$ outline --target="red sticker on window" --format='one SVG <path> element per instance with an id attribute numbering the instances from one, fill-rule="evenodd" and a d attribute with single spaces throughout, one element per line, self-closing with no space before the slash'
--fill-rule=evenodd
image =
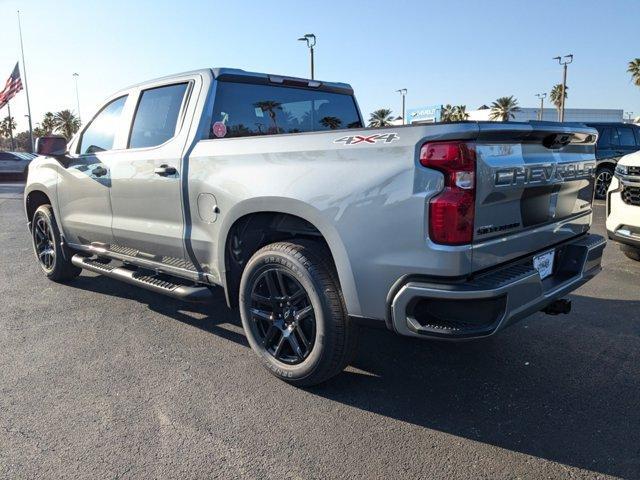
<path id="1" fill-rule="evenodd" d="M 227 133 L 227 129 L 225 124 L 219 121 L 214 123 L 212 127 L 212 131 L 215 136 L 219 138 L 225 137 Z"/>

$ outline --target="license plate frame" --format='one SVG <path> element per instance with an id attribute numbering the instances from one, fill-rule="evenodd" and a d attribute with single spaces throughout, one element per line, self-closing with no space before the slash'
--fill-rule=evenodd
<path id="1" fill-rule="evenodd" d="M 541 253 L 533 257 L 533 266 L 538 272 L 540 276 L 541 280 L 543 280 L 553 274 L 554 269 L 555 253 L 555 248 Z"/>

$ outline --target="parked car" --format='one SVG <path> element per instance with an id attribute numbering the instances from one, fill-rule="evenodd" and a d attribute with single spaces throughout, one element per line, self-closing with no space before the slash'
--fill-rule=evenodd
<path id="1" fill-rule="evenodd" d="M 24 152 L 14 152 L 0 151 L 0 178 L 7 179 L 11 178 L 26 179 L 30 162 L 35 158 L 35 154 Z"/>
<path id="2" fill-rule="evenodd" d="M 597 168 L 596 172 L 595 193 L 596 198 L 601 199 L 605 199 L 608 188 L 615 171 L 615 167 L 619 159 L 623 156 L 640 150 L 640 127 L 634 124 L 626 123 L 586 123 L 587 125 L 597 129 L 599 134 L 596 150 Z"/>
<path id="3" fill-rule="evenodd" d="M 607 197 L 607 216 L 606 225 L 609 238 L 620 243 L 621 248 L 625 255 L 633 260 L 640 261 L 640 151 L 623 157 L 617 164 L 614 177 L 611 182 Z"/>
<path id="4" fill-rule="evenodd" d="M 204 69 L 139 84 L 112 95 L 68 145 L 59 136 L 37 139 L 38 158 L 32 163 L 25 191 L 25 207 L 37 260 L 45 276 L 56 281 L 70 280 L 85 269 L 184 300 L 205 301 L 214 287 L 223 287 L 229 306 L 238 306 L 248 341 L 264 366 L 273 374 L 296 385 L 313 385 L 342 371 L 353 352 L 359 323 L 375 323 L 399 334 L 418 338 L 456 340 L 486 337 L 535 312 L 568 313 L 571 302 L 562 298 L 598 273 L 605 239 L 588 233 L 591 224 L 596 131 L 583 125 L 479 122 L 365 128 L 350 85 L 225 69 Z"/>

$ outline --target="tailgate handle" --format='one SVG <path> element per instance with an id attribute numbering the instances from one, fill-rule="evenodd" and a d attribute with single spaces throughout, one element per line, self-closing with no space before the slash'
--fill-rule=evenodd
<path id="1" fill-rule="evenodd" d="M 566 134 L 560 133 L 558 134 L 553 134 L 546 136 L 543 140 L 543 144 L 546 148 L 553 149 L 558 149 L 562 148 L 570 143 L 572 139 L 572 134 Z"/>

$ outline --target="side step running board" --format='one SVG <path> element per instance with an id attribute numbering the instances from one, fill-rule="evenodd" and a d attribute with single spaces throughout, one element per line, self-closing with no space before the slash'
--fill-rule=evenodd
<path id="1" fill-rule="evenodd" d="M 169 281 L 164 280 L 155 276 L 132 270 L 125 267 L 119 267 L 108 264 L 101 263 L 76 253 L 71 260 L 75 266 L 109 277 L 159 293 L 167 295 L 184 301 L 193 302 L 202 302 L 207 300 L 212 297 L 211 291 L 206 286 L 187 286 L 175 284 Z"/>

